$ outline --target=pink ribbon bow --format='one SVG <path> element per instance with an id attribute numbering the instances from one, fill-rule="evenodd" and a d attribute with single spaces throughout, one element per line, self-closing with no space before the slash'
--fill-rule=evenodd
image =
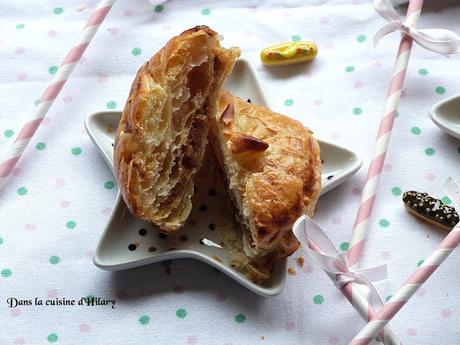
<path id="1" fill-rule="evenodd" d="M 377 291 L 371 282 L 386 279 L 387 275 L 386 265 L 382 265 L 366 269 L 353 269 L 349 267 L 348 261 L 346 253 L 339 253 L 334 246 L 321 227 L 310 218 L 304 215 L 297 220 L 293 226 L 293 231 L 298 240 L 302 244 L 311 260 L 327 273 L 338 289 L 347 284 L 353 282 L 367 288 L 366 293 L 370 304 L 376 309 L 381 307 L 383 303 Z M 316 248 L 316 251 L 310 248 Z"/>
<path id="2" fill-rule="evenodd" d="M 392 6 L 387 0 L 375 0 L 374 3 L 375 10 L 384 18 L 389 21 L 374 35 L 374 46 L 377 45 L 381 38 L 394 31 L 399 31 L 403 34 L 410 36 L 413 40 L 423 47 L 434 52 L 442 54 L 452 54 L 458 51 L 460 44 L 460 37 L 455 32 L 444 29 L 417 29 L 413 24 L 408 21 L 403 22 L 398 14 Z"/>

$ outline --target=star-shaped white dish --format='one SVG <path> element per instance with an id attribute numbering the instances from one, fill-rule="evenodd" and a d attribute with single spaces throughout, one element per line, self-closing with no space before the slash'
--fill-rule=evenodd
<path id="1" fill-rule="evenodd" d="M 227 202 L 226 190 L 218 181 L 203 184 L 197 184 L 193 210 L 185 227 L 175 234 L 166 236 L 162 234 L 152 225 L 132 216 L 125 204 L 119 192 L 107 225 L 99 241 L 94 257 L 94 264 L 102 269 L 113 270 L 122 270 L 157 262 L 181 258 L 193 258 L 207 263 L 234 279 L 255 293 L 265 296 L 275 296 L 283 290 L 286 277 L 286 260 L 280 261 L 275 268 L 267 285 L 258 285 L 230 266 L 227 249 L 212 245 L 222 243 L 218 232 L 231 225 L 237 231 L 239 231 L 237 223 L 229 219 L 230 210 L 223 211 Z M 359 169 L 362 162 L 353 152 L 320 140 L 322 167 L 322 194 L 339 185 Z M 122 112 L 97 112 L 86 117 L 85 124 L 88 133 L 113 172 L 113 144 L 115 132 Z M 239 59 L 224 88 L 237 95 L 254 103 L 269 106 L 253 67 L 244 59 Z"/>

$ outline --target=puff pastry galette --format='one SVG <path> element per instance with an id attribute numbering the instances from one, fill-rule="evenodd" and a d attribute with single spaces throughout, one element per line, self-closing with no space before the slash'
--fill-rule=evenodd
<path id="1" fill-rule="evenodd" d="M 124 199 L 131 212 L 137 217 L 153 223 L 166 232 L 173 232 L 182 227 L 192 208 L 191 200 L 194 190 L 194 176 L 202 161 L 206 145 L 210 118 L 216 111 L 219 90 L 229 74 L 239 53 L 239 48 L 225 49 L 221 47 L 217 38 L 217 33 L 205 26 L 197 26 L 172 39 L 139 70 L 134 81 L 116 133 L 115 146 L 115 172 Z"/>
<path id="2" fill-rule="evenodd" d="M 237 217 L 242 226 L 241 240 L 242 246 L 238 265 L 255 280 L 264 280 L 268 278 L 272 264 L 270 258 L 290 256 L 300 245 L 292 234 L 291 228 L 295 220 L 304 213 L 312 217 L 321 187 L 321 163 L 319 146 L 311 131 L 295 120 L 274 112 L 262 106 L 251 104 L 224 91 L 220 96 L 219 107 L 212 119 L 210 134 L 210 140 L 215 155 L 228 184 L 229 191 L 237 210 Z"/>

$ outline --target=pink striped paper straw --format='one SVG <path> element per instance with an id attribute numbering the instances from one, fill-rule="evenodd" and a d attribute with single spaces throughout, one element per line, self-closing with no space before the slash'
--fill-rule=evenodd
<path id="1" fill-rule="evenodd" d="M 364 242 L 367 236 L 369 228 L 369 220 L 372 212 L 376 194 L 393 126 L 396 110 L 400 99 L 413 41 L 410 37 L 403 35 L 400 43 L 388 92 L 383 115 L 377 135 L 376 145 L 372 161 L 369 167 L 367 176 L 361 198 L 361 203 L 356 218 L 349 250 L 347 252 L 347 256 L 351 267 L 357 267 L 363 252 L 364 246 Z M 376 316 L 375 312 L 356 284 L 351 283 L 343 286 L 341 291 L 363 318 L 368 321 Z M 409 4 L 406 17 L 406 21 L 414 26 L 420 17 L 423 0 L 411 0 Z M 386 344 L 390 343 L 397 344 L 398 342 L 392 332 L 386 327 L 383 335 L 380 331 L 379 335 Z"/>
<path id="2" fill-rule="evenodd" d="M 103 21 L 116 0 L 101 0 L 97 7 L 93 12 L 88 20 L 76 45 L 70 51 L 65 58 L 52 82 L 47 88 L 41 96 L 39 104 L 30 118 L 24 125 L 9 149 L 4 160 L 0 165 L 0 191 L 1 191 L 15 166 L 38 128 L 68 79 Z"/>
<path id="3" fill-rule="evenodd" d="M 460 226 L 457 226 L 448 234 L 438 247 L 422 264 L 410 277 L 405 283 L 368 323 L 349 344 L 352 345 L 367 345 L 374 337 L 396 314 L 407 302 L 414 294 L 442 263 L 460 243 Z"/>
<path id="4" fill-rule="evenodd" d="M 397 107 L 400 99 L 413 41 L 409 36 L 403 34 L 399 47 L 389 88 L 388 94 L 386 99 L 383 117 L 378 131 L 376 145 L 372 161 L 369 167 L 361 198 L 361 202 L 358 211 L 354 225 L 350 247 L 347 253 L 348 259 L 351 267 L 358 266 L 364 247 L 364 243 L 368 233 L 369 227 L 369 220 L 372 213 L 374 203 L 386 154 L 388 147 Z M 411 0 L 408 6 L 406 18 L 406 22 L 410 24 L 415 25 L 419 18 L 424 0 Z"/>

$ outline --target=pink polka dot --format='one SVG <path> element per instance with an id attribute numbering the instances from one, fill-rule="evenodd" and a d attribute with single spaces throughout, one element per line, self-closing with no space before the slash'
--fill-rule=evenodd
<path id="1" fill-rule="evenodd" d="M 53 289 L 55 288 L 48 290 L 47 292 L 47 296 L 50 298 L 54 298 L 58 297 L 58 293 L 57 289 Z"/>
<path id="2" fill-rule="evenodd" d="M 312 265 L 308 264 L 304 264 L 303 271 L 305 273 L 312 273 L 314 271 L 314 267 Z"/>
<path id="3" fill-rule="evenodd" d="M 407 94 L 404 89 L 403 91 L 402 89 L 401 94 L 401 98 L 405 98 L 407 95 Z"/>
<path id="4" fill-rule="evenodd" d="M 92 259 L 94 256 L 94 251 L 92 249 L 88 249 L 86 253 L 86 257 L 89 259 Z"/>
<path id="5" fill-rule="evenodd" d="M 196 336 L 188 336 L 187 339 L 187 344 L 193 345 L 198 343 L 198 340 Z"/>
<path id="6" fill-rule="evenodd" d="M 295 331 L 296 325 L 293 321 L 287 321 L 285 324 L 284 329 L 289 332 L 293 331 L 294 329 Z"/>
<path id="7" fill-rule="evenodd" d="M 15 54 L 20 55 L 24 53 L 25 51 L 26 50 L 22 47 L 17 47 L 15 50 Z"/>
<path id="8" fill-rule="evenodd" d="M 18 317 L 22 312 L 20 308 L 13 308 L 11 309 L 10 310 L 10 315 L 13 317 Z"/>
<path id="9" fill-rule="evenodd" d="M 56 37 L 57 35 L 57 31 L 55 30 L 51 30 L 48 32 L 48 36 L 51 37 Z"/>
<path id="10" fill-rule="evenodd" d="M 382 251 L 380 254 L 380 256 L 384 259 L 389 259 L 391 257 L 391 253 L 388 251 Z"/>
<path id="11" fill-rule="evenodd" d="M 29 231 L 32 231 L 36 229 L 36 225 L 34 223 L 30 223 L 25 225 L 25 229 Z"/>
<path id="12" fill-rule="evenodd" d="M 171 30 L 171 25 L 167 24 L 164 24 L 162 27 L 162 28 L 164 31 L 168 31 Z"/>
<path id="13" fill-rule="evenodd" d="M 356 89 L 361 89 L 364 85 L 363 81 L 355 81 L 354 86 Z"/>
<path id="14" fill-rule="evenodd" d="M 321 99 L 315 99 L 313 104 L 316 106 L 321 106 L 323 102 Z"/>
<path id="15" fill-rule="evenodd" d="M 112 28 L 108 28 L 107 30 L 113 35 L 117 35 L 119 32 L 119 28 L 114 27 Z"/>
<path id="16" fill-rule="evenodd" d="M 321 24 L 326 24 L 330 21 L 329 17 L 321 17 L 319 21 L 320 21 Z"/>
<path id="17" fill-rule="evenodd" d="M 340 341 L 338 337 L 336 336 L 331 336 L 328 340 L 329 344 L 331 345 L 335 345 L 339 344 L 339 340 Z"/>
<path id="18" fill-rule="evenodd" d="M 331 133 L 330 136 L 333 140 L 337 140 L 340 136 L 340 133 L 334 132 L 335 133 Z"/>
<path id="19" fill-rule="evenodd" d="M 22 345 L 26 344 L 24 337 L 20 336 L 22 337 L 16 337 L 14 341 L 14 344 L 17 345 Z"/>
<path id="20" fill-rule="evenodd" d="M 223 302 L 227 300 L 227 296 L 226 294 L 222 292 L 218 292 L 216 295 L 216 300 L 220 302 Z"/>
<path id="21" fill-rule="evenodd" d="M 67 104 L 72 102 L 72 96 L 68 95 L 64 96 L 63 99 L 64 103 L 68 103 Z"/>
<path id="22" fill-rule="evenodd" d="M 280 15 L 283 17 L 289 17 L 290 15 L 291 14 L 287 11 L 281 11 Z"/>
<path id="23" fill-rule="evenodd" d="M 68 208 L 70 206 L 71 202 L 69 201 L 61 201 L 60 204 L 61 207 L 64 208 Z"/>
<path id="24" fill-rule="evenodd" d="M 379 60 L 378 60 L 374 62 L 373 65 L 375 67 L 382 67 L 383 63 Z"/>
<path id="25" fill-rule="evenodd" d="M 250 30 L 246 30 L 245 33 L 246 36 L 249 37 L 254 37 L 254 32 Z"/>
<path id="26" fill-rule="evenodd" d="M 85 128 L 81 128 L 80 133 L 80 134 L 85 135 L 87 135 L 86 129 Z"/>
<path id="27" fill-rule="evenodd" d="M 335 216 L 331 218 L 332 225 L 333 224 L 338 225 L 342 223 L 342 220 L 340 216 Z"/>
<path id="28" fill-rule="evenodd" d="M 117 298 L 121 300 L 126 299 L 127 295 L 127 294 L 126 290 L 122 289 L 118 289 L 120 290 L 117 290 L 115 295 L 116 295 Z"/>
<path id="29" fill-rule="evenodd" d="M 102 74 L 98 74 L 98 82 L 103 83 L 105 83 L 107 81 L 108 77 L 105 73 L 100 73 Z"/>
<path id="30" fill-rule="evenodd" d="M 133 11 L 129 9 L 128 9 L 124 11 L 123 14 L 124 16 L 128 17 L 133 15 Z"/>
<path id="31" fill-rule="evenodd" d="M 12 175 L 15 176 L 20 176 L 22 173 L 22 169 L 20 168 L 14 168 L 12 172 Z"/>
<path id="32" fill-rule="evenodd" d="M 388 172 L 392 171 L 393 167 L 392 164 L 388 163 L 386 164 L 384 164 L 383 169 L 384 171 Z"/>
<path id="33" fill-rule="evenodd" d="M 417 330 L 414 328 L 408 328 L 407 330 L 407 334 L 410 336 L 416 336 L 417 334 Z"/>
<path id="34" fill-rule="evenodd" d="M 436 176 L 431 172 L 427 172 L 425 175 L 425 179 L 429 181 L 431 181 L 435 180 Z"/>
<path id="35" fill-rule="evenodd" d="M 175 293 L 179 293 L 179 294 L 184 292 L 184 288 L 181 286 L 174 286 L 173 290 Z"/>
<path id="36" fill-rule="evenodd" d="M 329 50 L 334 49 L 335 45 L 332 43 L 326 43 L 325 46 L 325 48 Z"/>
<path id="37" fill-rule="evenodd" d="M 61 188 L 65 185 L 65 181 L 61 178 L 59 178 L 55 180 L 55 185 L 53 185 L 57 188 Z"/>
<path id="38" fill-rule="evenodd" d="M 257 10 L 257 6 L 256 6 L 250 5 L 252 6 L 247 6 L 248 9 L 252 12 L 256 12 Z"/>
<path id="39" fill-rule="evenodd" d="M 426 294 L 426 290 L 423 288 L 421 288 L 414 294 L 418 297 L 424 297 Z"/>
<path id="40" fill-rule="evenodd" d="M 112 211 L 112 208 L 110 207 L 105 207 L 101 209 L 101 214 L 104 216 L 109 216 Z"/>
<path id="41" fill-rule="evenodd" d="M 21 72 L 17 75 L 17 79 L 20 81 L 25 81 L 27 78 L 27 74 L 23 72 Z"/>
<path id="42" fill-rule="evenodd" d="M 46 125 L 50 123 L 51 121 L 52 120 L 48 117 L 46 117 L 42 120 L 41 125 Z"/>
<path id="43" fill-rule="evenodd" d="M 357 186 L 352 189 L 352 194 L 355 196 L 360 196 L 362 192 L 362 188 Z"/>
<path id="44" fill-rule="evenodd" d="M 83 333 L 87 333 L 89 332 L 91 327 L 89 326 L 91 325 L 86 324 L 83 324 L 79 325 L 79 331 Z"/>
<path id="45" fill-rule="evenodd" d="M 444 318 L 451 318 L 453 314 L 453 311 L 450 309 L 443 309 L 441 313 L 441 316 Z"/>

